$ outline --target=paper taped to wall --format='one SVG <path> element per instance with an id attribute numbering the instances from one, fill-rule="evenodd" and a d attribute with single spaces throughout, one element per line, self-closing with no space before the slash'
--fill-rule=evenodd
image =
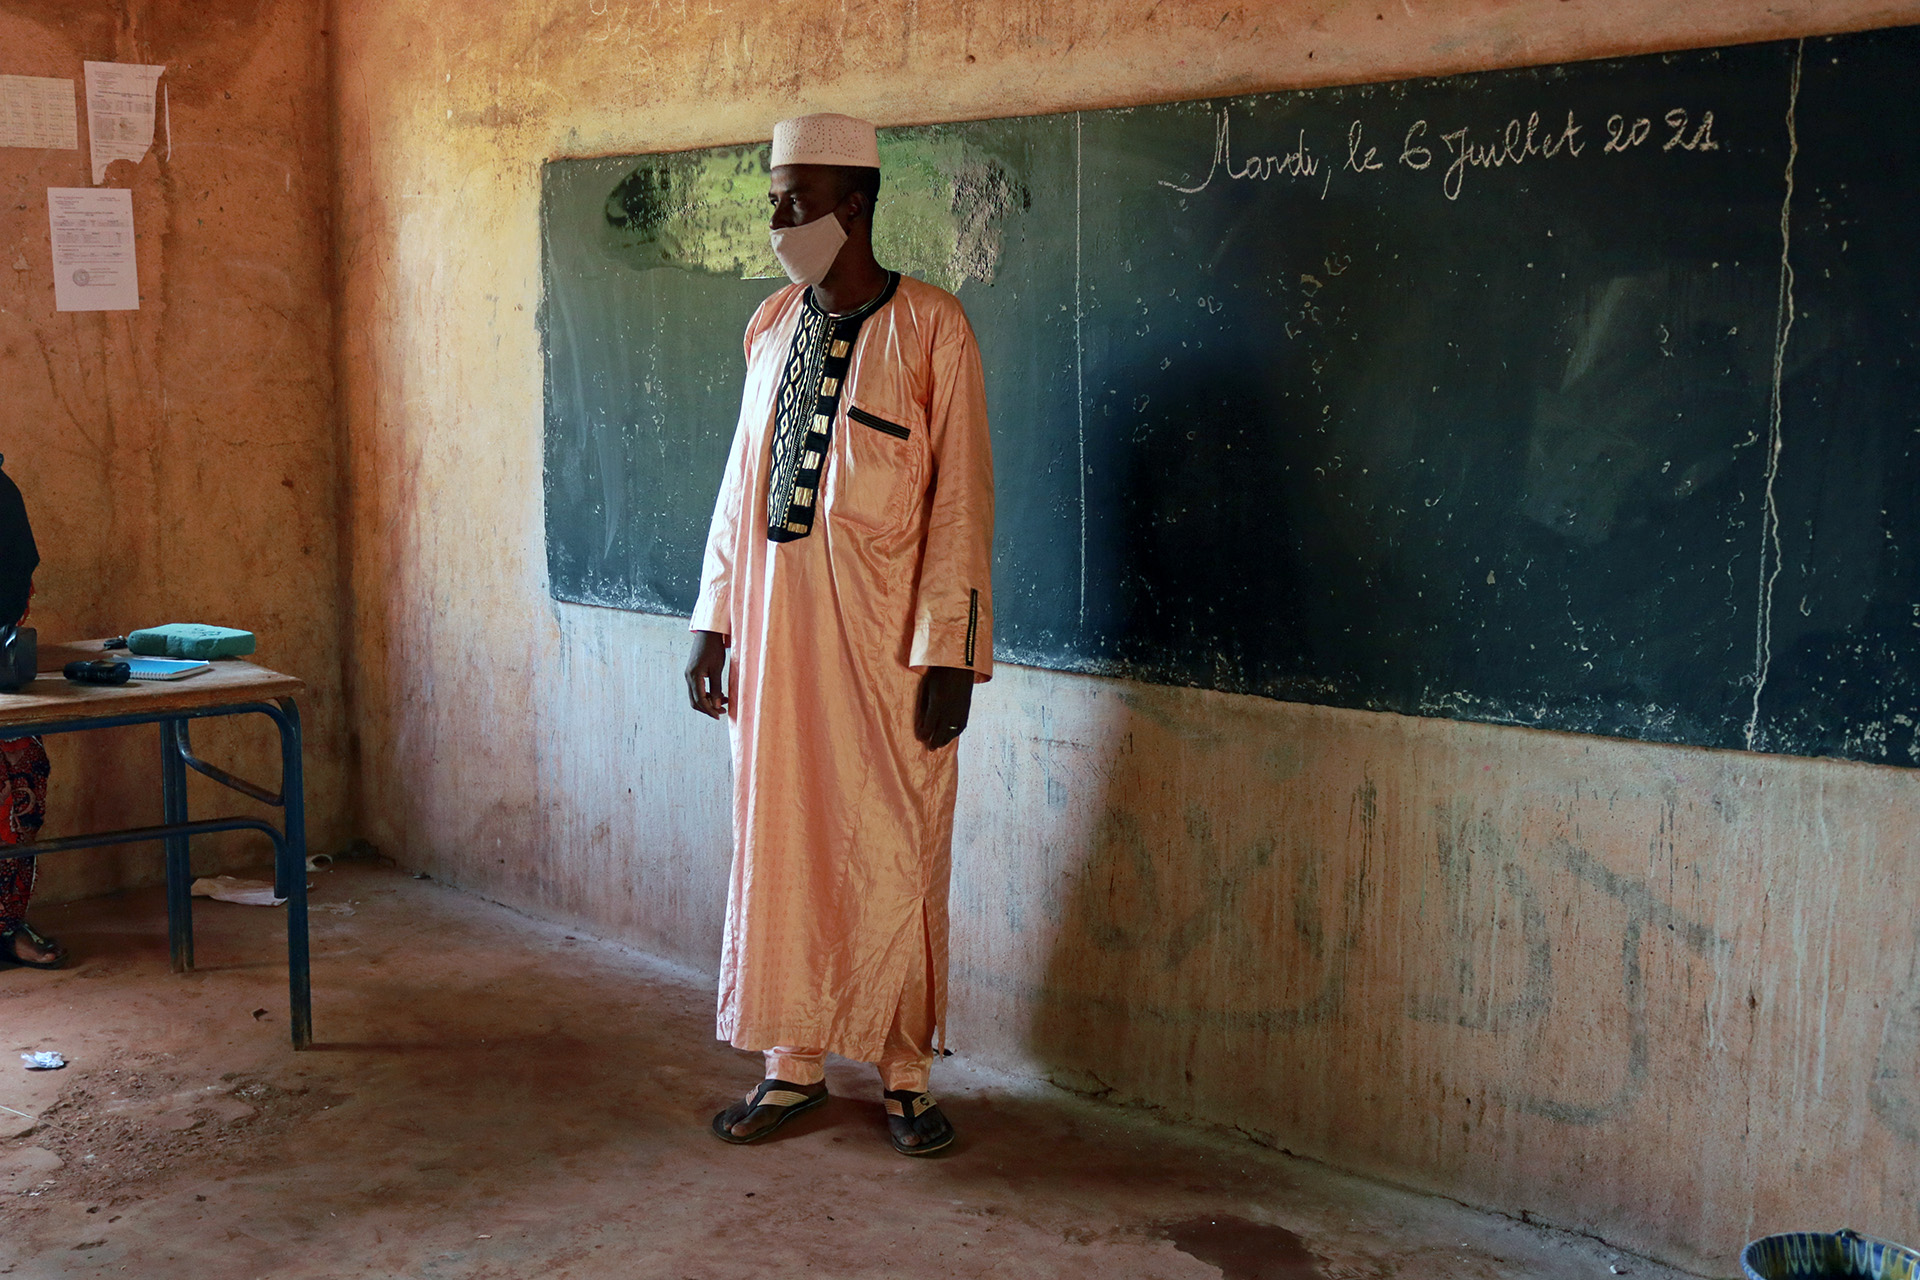
<path id="1" fill-rule="evenodd" d="M 141 161 L 151 146 L 155 121 L 155 86 L 165 66 L 85 61 L 84 65 L 93 183 L 100 184 L 110 163 L 117 160 Z"/>
<path id="2" fill-rule="evenodd" d="M 0 74 L 0 146 L 77 150 L 77 114 L 73 82 L 69 79 Z"/>
<path id="3" fill-rule="evenodd" d="M 139 305 L 131 192 L 125 189 L 48 188 L 48 203 L 55 283 L 56 311 L 135 310 Z"/>

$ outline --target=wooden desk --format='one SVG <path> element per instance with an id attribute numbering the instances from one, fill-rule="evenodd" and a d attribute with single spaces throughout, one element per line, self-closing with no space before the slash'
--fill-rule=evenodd
<path id="1" fill-rule="evenodd" d="M 293 697 L 305 687 L 301 680 L 238 659 L 215 660 L 212 671 L 180 680 L 101 686 L 71 683 L 58 673 L 66 661 L 107 656 L 99 640 L 42 649 L 37 679 L 15 692 L 0 693 L 0 739 L 152 723 L 160 726 L 163 823 L 157 826 L 43 840 L 27 845 L 0 846 L 0 857 L 40 857 L 59 852 L 115 844 L 157 841 L 165 846 L 170 956 L 176 973 L 193 968 L 190 837 L 222 831 L 258 830 L 274 842 L 276 894 L 286 898 L 291 1034 L 295 1049 L 307 1047 L 312 1041 L 306 886 L 303 760 L 299 717 Z M 281 791 L 272 792 L 199 759 L 192 752 L 188 727 L 193 719 L 258 713 L 268 716 L 279 730 L 282 750 Z M 235 791 L 283 810 L 283 828 L 253 817 L 189 819 L 185 771 L 190 768 Z"/>

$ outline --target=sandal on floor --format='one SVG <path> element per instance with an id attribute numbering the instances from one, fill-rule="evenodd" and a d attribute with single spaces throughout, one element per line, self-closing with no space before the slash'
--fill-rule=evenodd
<path id="1" fill-rule="evenodd" d="M 27 924 L 23 923 L 10 929 L 0 930 L 0 967 L 13 966 L 44 970 L 59 969 L 67 963 L 68 956 L 58 943 L 39 934 Z M 35 946 L 52 953 L 52 958 L 44 961 L 28 960 L 18 956 L 15 949 L 16 937 L 23 937 Z"/>
<path id="2" fill-rule="evenodd" d="M 830 1096 L 823 1084 L 819 1093 L 811 1094 L 803 1091 L 809 1087 L 775 1079 L 764 1079 L 741 1101 L 733 1104 L 715 1115 L 710 1128 L 715 1136 L 728 1143 L 738 1145 L 760 1141 L 775 1132 L 790 1119 L 828 1101 Z M 778 1113 L 772 1122 L 747 1136 L 737 1136 L 731 1132 L 731 1126 L 747 1119 L 763 1109 Z"/>
<path id="3" fill-rule="evenodd" d="M 957 1134 L 929 1093 L 910 1090 L 886 1090 L 883 1094 L 891 1140 L 896 1151 L 905 1156 L 918 1157 L 930 1155 L 947 1147 L 955 1141 Z M 907 1143 L 905 1138 L 919 1136 L 919 1143 Z"/>

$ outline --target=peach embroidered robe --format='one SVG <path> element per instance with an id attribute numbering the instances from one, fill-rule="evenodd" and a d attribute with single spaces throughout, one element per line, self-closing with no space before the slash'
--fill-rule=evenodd
<path id="1" fill-rule="evenodd" d="M 972 669 L 978 682 L 991 677 L 992 468 L 981 366 L 975 338 L 957 298 L 921 281 L 901 276 L 892 294 L 862 321 L 841 382 L 808 533 L 788 542 L 770 541 L 768 503 L 777 405 L 795 332 L 811 302 L 803 286 L 785 287 L 761 305 L 745 332 L 746 378 L 740 416 L 711 524 L 692 627 L 731 637 L 728 685 L 734 777 L 734 850 L 719 990 L 718 1035 L 741 1049 L 804 1046 L 875 1062 L 903 996 L 915 948 L 925 948 L 933 1026 L 945 1020 L 949 857 L 957 775 L 957 744 L 930 752 L 913 733 L 920 676 L 930 665 Z"/>

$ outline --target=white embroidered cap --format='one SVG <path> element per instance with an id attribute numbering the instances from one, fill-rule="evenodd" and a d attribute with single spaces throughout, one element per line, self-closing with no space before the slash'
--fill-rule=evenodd
<path id="1" fill-rule="evenodd" d="M 836 113 L 819 113 L 780 121 L 774 126 L 770 167 L 794 164 L 813 164 L 879 168 L 876 127 L 867 121 Z"/>

